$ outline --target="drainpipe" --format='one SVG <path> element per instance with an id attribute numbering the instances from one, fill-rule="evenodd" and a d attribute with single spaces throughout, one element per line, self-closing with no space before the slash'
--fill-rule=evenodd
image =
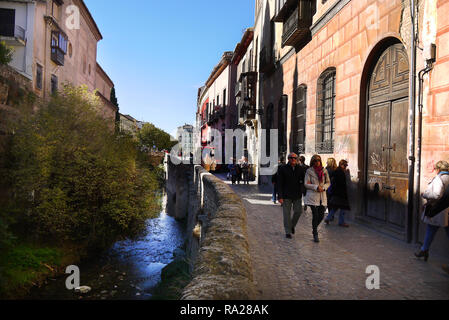
<path id="1" fill-rule="evenodd" d="M 433 57 L 426 61 L 426 67 L 420 71 L 418 77 L 419 81 L 418 96 L 418 126 L 417 149 L 417 163 L 416 188 L 415 209 L 416 224 L 415 225 L 415 242 L 419 241 L 418 240 L 419 232 L 419 226 L 418 222 L 420 218 L 421 199 L 420 195 L 421 181 L 421 164 L 422 142 L 422 121 L 423 99 L 423 94 L 424 76 L 432 70 L 433 66 L 434 59 Z"/>
<path id="2" fill-rule="evenodd" d="M 414 202 L 415 184 L 414 173 L 415 175 L 415 120 L 416 112 L 415 108 L 416 90 L 416 56 L 415 23 L 415 13 L 416 11 L 415 0 L 410 0 L 411 22 L 411 55 L 410 82 L 409 109 L 409 131 L 410 135 L 409 140 L 409 177 L 408 200 L 407 230 L 407 242 L 409 243 L 412 241 L 413 217 L 414 208 L 413 207 Z"/>

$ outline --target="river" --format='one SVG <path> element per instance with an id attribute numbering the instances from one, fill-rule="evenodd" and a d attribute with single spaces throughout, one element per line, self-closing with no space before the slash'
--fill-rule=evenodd
<path id="1" fill-rule="evenodd" d="M 179 251 L 185 240 L 185 228 L 184 224 L 167 215 L 165 211 L 167 196 L 163 195 L 163 209 L 158 218 L 148 220 L 145 232 L 136 240 L 127 240 L 117 242 L 106 252 L 79 265 L 80 273 L 80 285 L 93 288 L 89 293 L 82 295 L 71 290 L 66 289 L 65 282 L 68 275 L 48 280 L 47 284 L 39 288 L 33 288 L 26 299 L 41 300 L 141 300 L 151 299 L 153 290 L 160 281 L 161 271 L 165 266 L 174 260 L 174 253 Z"/>

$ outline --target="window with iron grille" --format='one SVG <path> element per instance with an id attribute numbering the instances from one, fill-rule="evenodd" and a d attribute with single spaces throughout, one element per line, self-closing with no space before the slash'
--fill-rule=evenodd
<path id="1" fill-rule="evenodd" d="M 335 86 L 336 72 L 335 68 L 329 68 L 321 75 L 318 81 L 317 104 L 316 134 L 316 153 L 333 153 L 334 145 L 334 132 L 335 110 Z"/>
<path id="2" fill-rule="evenodd" d="M 40 90 L 42 90 L 43 70 L 42 65 L 36 64 L 36 88 Z"/>
<path id="3" fill-rule="evenodd" d="M 286 157 L 287 147 L 287 113 L 288 101 L 288 97 L 287 95 L 283 95 L 280 100 L 279 104 L 278 115 L 278 141 L 279 155 L 282 156 Z"/>
<path id="4" fill-rule="evenodd" d="M 273 129 L 274 123 L 274 107 L 272 103 L 270 103 L 267 108 L 266 115 L 266 156 L 270 156 L 271 148 L 271 131 L 269 130 Z"/>
<path id="5" fill-rule="evenodd" d="M 298 154 L 304 153 L 305 152 L 306 122 L 306 108 L 307 86 L 305 85 L 300 85 L 296 90 L 295 95 L 296 101 L 294 106 L 294 110 L 292 118 L 293 138 L 293 142 L 292 151 Z"/>

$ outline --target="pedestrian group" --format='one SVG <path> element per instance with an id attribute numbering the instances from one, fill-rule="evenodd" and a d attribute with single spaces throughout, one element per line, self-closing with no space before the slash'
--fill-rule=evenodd
<path id="1" fill-rule="evenodd" d="M 338 164 L 334 158 L 328 158 L 326 168 L 323 167 L 322 160 L 318 154 L 311 157 L 310 166 L 305 165 L 305 156 L 298 157 L 294 152 L 288 155 L 288 161 L 285 165 L 283 159 L 279 161 L 276 172 L 272 177 L 273 191 L 272 200 L 275 204 L 278 200 L 282 206 L 284 230 L 287 238 L 291 239 L 301 215 L 309 206 L 312 212 L 312 233 L 314 242 L 319 242 L 318 227 L 323 220 L 327 225 L 334 220 L 334 216 L 338 213 L 338 225 L 345 228 L 350 227 L 345 221 L 345 214 L 351 210 L 348 198 L 348 184 L 350 177 L 347 160 L 340 160 Z M 427 261 L 429 257 L 429 249 L 438 230 L 443 227 L 449 238 L 449 163 L 445 161 L 438 161 L 435 166 L 437 174 L 429 184 L 422 197 L 426 201 L 422 215 L 422 220 L 427 226 L 423 245 L 414 255 Z M 449 273 L 449 265 L 441 266 L 445 272 Z M 327 208 L 328 214 L 324 217 Z"/>
<path id="2" fill-rule="evenodd" d="M 230 178 L 233 184 L 239 184 L 243 179 L 243 184 L 249 184 L 250 178 L 251 165 L 249 163 L 247 158 L 243 156 L 240 160 L 236 161 L 236 159 L 235 158 L 231 158 L 231 164 L 228 165 L 228 168 L 229 172 L 227 177 L 228 181 Z"/>

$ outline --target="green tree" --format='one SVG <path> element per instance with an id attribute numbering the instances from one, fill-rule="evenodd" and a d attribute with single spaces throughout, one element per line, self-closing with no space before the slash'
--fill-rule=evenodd
<path id="1" fill-rule="evenodd" d="M 146 123 L 139 132 L 139 135 L 138 135 L 141 146 L 151 149 L 155 146 L 159 150 L 171 150 L 171 148 L 177 144 L 177 141 L 173 141 L 169 134 L 150 123 Z"/>
<path id="2" fill-rule="evenodd" d="M 7 44 L 3 41 L 1 42 L 0 43 L 0 65 L 6 65 L 10 63 L 12 61 L 13 53 L 14 52 L 12 48 L 6 45 Z"/>
<path id="3" fill-rule="evenodd" d="M 14 135 L 12 136 L 8 154 L 7 170 L 3 178 L 7 179 L 12 194 L 11 201 L 1 209 L 4 217 L 14 217 L 16 227 L 38 240 L 65 240 L 86 243 L 89 247 L 104 248 L 118 239 L 137 235 L 145 226 L 145 221 L 159 211 L 159 204 L 155 195 L 158 189 L 157 180 L 153 173 L 137 163 L 138 144 L 129 135 L 112 133 L 107 122 L 97 112 L 100 102 L 96 96 L 88 92 L 87 87 L 77 88 L 67 86 L 61 93 L 52 97 L 49 102 L 43 103 L 33 112 L 33 107 L 28 105 L 20 106 L 21 113 L 18 121 L 13 124 Z"/>
<path id="4" fill-rule="evenodd" d="M 118 131 L 119 131 L 120 121 L 119 104 L 116 95 L 115 87 L 113 87 L 111 88 L 110 99 L 111 103 L 117 107 L 117 110 L 115 116 L 115 130 Z"/>

